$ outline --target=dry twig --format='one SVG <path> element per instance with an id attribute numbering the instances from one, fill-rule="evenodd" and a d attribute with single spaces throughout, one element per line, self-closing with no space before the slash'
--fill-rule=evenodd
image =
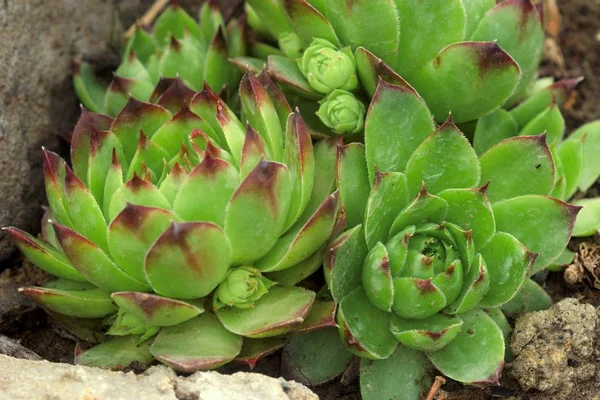
<path id="1" fill-rule="evenodd" d="M 144 15 L 139 19 L 125 32 L 124 37 L 127 41 L 134 33 L 137 26 L 141 26 L 150 25 L 158 15 L 166 6 L 171 0 L 155 0 L 154 4 L 150 7 Z"/>
<path id="2" fill-rule="evenodd" d="M 440 389 L 446 382 L 445 378 L 444 378 L 440 376 L 436 376 L 433 384 L 431 387 L 425 400 L 433 400 L 435 396 Z"/>

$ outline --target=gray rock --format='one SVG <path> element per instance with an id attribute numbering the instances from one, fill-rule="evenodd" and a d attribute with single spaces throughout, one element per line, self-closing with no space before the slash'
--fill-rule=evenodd
<path id="1" fill-rule="evenodd" d="M 231 375 L 223 375 L 216 372 L 199 372 L 187 377 L 179 377 L 170 369 L 164 366 L 154 366 L 139 376 L 133 373 L 114 372 L 95 368 L 52 363 L 45 361 L 35 361 L 21 360 L 0 355 L 0 400 L 42 399 L 65 400 L 79 399 L 120 400 L 140 399 L 149 400 L 221 400 L 225 399 L 248 400 L 318 400 L 318 397 L 305 387 L 297 383 L 268 377 L 258 374 L 241 372 Z"/>
<path id="2" fill-rule="evenodd" d="M 43 360 L 39 355 L 23 346 L 17 341 L 6 336 L 0 334 L 0 354 L 6 355 L 12 357 L 23 359 L 32 360 Z"/>
<path id="3" fill-rule="evenodd" d="M 535 390 L 551 394 L 553 399 L 566 399 L 576 394 L 581 395 L 581 388 L 600 384 L 600 371 L 598 364 L 598 347 L 596 330 L 599 325 L 599 319 L 594 306 L 587 304 L 581 304 L 577 299 L 567 298 L 557 303 L 548 310 L 526 314 L 517 319 L 511 342 L 511 348 L 515 356 L 509 372 L 519 383 L 524 390 Z M 590 393 L 595 393 L 594 397 L 574 397 L 579 398 L 600 399 L 600 386 L 596 386 Z"/>

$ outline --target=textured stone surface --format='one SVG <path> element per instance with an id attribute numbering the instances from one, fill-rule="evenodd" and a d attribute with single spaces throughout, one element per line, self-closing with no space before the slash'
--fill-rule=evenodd
<path id="1" fill-rule="evenodd" d="M 600 385 L 599 353 L 597 338 L 598 318 L 595 308 L 588 304 L 581 304 L 577 299 L 567 298 L 557 303 L 548 310 L 523 315 L 517 320 L 511 342 L 511 348 L 515 357 L 509 372 L 519 383 L 524 390 L 535 390 L 551 394 L 557 399 L 566 399 L 583 387 L 595 382 Z M 590 393 L 595 393 L 594 397 L 584 397 L 591 399 L 600 399 L 600 387 L 596 386 Z"/>
<path id="2" fill-rule="evenodd" d="M 118 63 L 118 38 L 123 26 L 128 26 L 152 4 L 154 0 L 0 0 L 0 226 L 12 225 L 30 231 L 39 231 L 40 206 L 45 198 L 43 186 L 41 146 L 56 150 L 61 146 L 57 135 L 70 132 L 79 113 L 78 102 L 73 92 L 71 81 L 71 60 L 79 56 L 103 66 L 110 66 Z M 8 241 L 7 234 L 0 231 L 0 261 L 6 258 L 14 250 Z M 240 0 L 223 0 L 219 2 L 228 15 L 239 6 Z M 198 9 L 201 0 L 182 0 L 181 4 L 193 13 Z M 64 155 L 67 146 L 63 145 L 61 149 Z"/>
<path id="3" fill-rule="evenodd" d="M 120 400 L 138 399 L 151 400 L 221 400 L 225 399 L 248 400 L 318 400 L 318 397 L 305 387 L 297 383 L 268 377 L 258 374 L 241 372 L 231 375 L 222 375 L 216 372 L 200 372 L 187 377 L 177 377 L 171 369 L 163 366 L 152 367 L 143 374 L 137 375 L 133 373 L 114 372 L 99 369 L 38 361 L 21 360 L 0 355 L 0 398 L 13 400 L 38 399 L 67 400 L 77 399 Z"/>

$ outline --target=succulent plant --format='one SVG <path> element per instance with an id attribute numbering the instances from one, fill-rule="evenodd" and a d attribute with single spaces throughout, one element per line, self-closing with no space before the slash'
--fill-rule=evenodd
<path id="1" fill-rule="evenodd" d="M 72 169 L 56 154 L 44 150 L 44 171 L 49 207 L 43 241 L 15 228 L 6 228 L 15 243 L 31 262 L 58 278 L 44 287 L 24 287 L 20 291 L 53 314 L 81 337 L 103 338 L 90 325 L 109 322 L 108 336 L 118 336 L 76 356 L 79 363 L 108 367 L 126 366 L 133 361 L 148 362 L 154 358 L 182 372 L 215 368 L 236 359 L 250 364 L 283 344 L 281 336 L 287 332 L 309 330 L 322 323 L 320 313 L 327 310 L 327 303 L 315 298 L 315 293 L 293 285 L 306 273 L 313 273 L 319 266 L 327 240 L 345 228 L 335 222 L 341 211 L 338 193 L 334 192 L 333 179 L 315 175 L 316 168 L 335 164 L 335 146 L 312 145 L 310 134 L 298 112 L 294 113 L 268 74 L 244 76 L 240 88 L 241 105 L 249 123 L 246 128 L 228 107 L 207 85 L 187 103 L 180 99 L 183 108 L 175 114 L 162 107 L 131 98 L 115 119 L 84 110 L 73 134 L 71 149 Z"/>
<path id="2" fill-rule="evenodd" d="M 584 193 L 600 178 L 600 163 L 597 156 L 600 146 L 600 120 L 585 124 L 565 138 L 565 122 L 560 109 L 570 96 L 572 91 L 582 79 L 572 79 L 556 82 L 551 77 L 538 80 L 523 102 L 508 110 L 499 109 L 481 118 L 476 125 L 473 142 L 476 153 L 481 154 L 502 140 L 513 137 L 545 133 L 556 165 L 556 180 L 552 195 L 564 201 L 574 199 L 578 191 Z M 572 234 L 577 237 L 593 235 L 600 227 L 600 200 L 596 198 L 575 199 L 572 203 L 584 207 L 579 214 Z"/>
<path id="3" fill-rule="evenodd" d="M 414 90 L 380 81 L 366 117 L 364 144 L 351 143 L 339 149 L 337 184 L 346 213 L 348 230 L 332 242 L 324 258 L 325 277 L 332 296 L 338 304 L 337 319 L 339 334 L 347 350 L 361 358 L 361 391 L 365 399 L 389 399 L 403 392 L 403 399 L 420 399 L 419 393 L 428 385 L 432 366 L 451 379 L 471 384 L 497 384 L 507 355 L 505 338 L 511 330 L 501 309 L 519 296 L 533 296 L 543 290 L 528 278 L 534 273 L 548 266 L 561 255 L 570 238 L 576 216 L 580 208 L 551 197 L 556 181 L 556 167 L 545 135 L 529 135 L 505 139 L 479 155 L 450 118 L 438 128 L 426 104 Z M 302 360 L 311 348 L 330 348 L 303 338 L 292 339 L 289 350 L 283 354 L 296 355 L 288 364 L 301 371 L 309 382 L 313 375 L 333 377 L 343 371 L 338 365 L 328 374 Z M 315 333 L 315 341 L 331 339 Z M 331 352 L 341 353 L 338 348 L 331 347 Z"/>
<path id="4" fill-rule="evenodd" d="M 143 102 L 158 98 L 157 87 L 161 78 L 180 78 L 186 86 L 200 92 L 205 82 L 216 92 L 227 86 L 231 91 L 236 89 L 241 75 L 228 61 L 229 57 L 243 56 L 245 52 L 245 24 L 233 19 L 227 26 L 214 0 L 205 2 L 200 11 L 200 20 L 199 24 L 178 5 L 177 1 L 172 1 L 155 22 L 151 30 L 137 25 L 135 32 L 127 41 L 121 65 L 116 69 L 111 83 L 106 88 L 93 74 L 91 65 L 85 62 L 75 62 L 74 67 L 73 83 L 79 98 L 85 107 L 94 112 L 116 116 L 126 104 L 130 95 Z"/>
<path id="5" fill-rule="evenodd" d="M 542 53 L 543 35 L 541 12 L 528 0 L 508 0 L 501 2 L 490 0 L 433 0 L 416 2 L 411 0 L 267 0 L 247 0 L 246 5 L 249 24 L 263 41 L 251 43 L 249 50 L 251 57 L 241 57 L 234 60 L 237 65 L 259 71 L 266 64 L 271 75 L 286 88 L 308 99 L 318 100 L 335 88 L 352 91 L 361 98 L 355 80 L 356 75 L 369 97 L 373 95 L 377 83 L 369 82 L 372 64 L 381 72 L 394 71 L 419 92 L 431 109 L 436 120 L 441 123 L 451 111 L 456 123 L 473 121 L 502 106 L 510 106 L 520 99 L 535 81 Z"/>

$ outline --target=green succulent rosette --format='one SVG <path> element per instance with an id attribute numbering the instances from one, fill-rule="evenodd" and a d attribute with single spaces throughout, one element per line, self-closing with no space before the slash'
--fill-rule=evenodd
<path id="1" fill-rule="evenodd" d="M 337 319 L 339 334 L 347 351 L 361 357 L 361 391 L 364 399 L 393 398 L 394 394 L 403 393 L 406 399 L 419 399 L 421 391 L 428 390 L 433 367 L 454 380 L 471 384 L 497 384 L 505 361 L 510 327 L 503 312 L 513 313 L 527 298 L 538 304 L 547 304 L 549 297 L 528 277 L 551 264 L 562 254 L 570 238 L 579 207 L 565 203 L 551 195 L 557 181 L 556 166 L 545 135 L 528 135 L 505 139 L 479 156 L 450 118 L 438 128 L 424 101 L 412 90 L 380 80 L 366 119 L 364 144 L 352 143 L 342 147 L 338 154 L 337 184 L 347 217 L 347 230 L 332 242 L 324 257 L 325 278 L 332 296 L 338 304 Z M 308 348 L 292 338 L 290 351 L 306 354 Z M 313 347 L 327 348 L 315 333 Z M 310 380 L 313 368 L 306 366 L 302 373 Z M 292 364 L 302 364 L 300 356 Z"/>
<path id="2" fill-rule="evenodd" d="M 305 58 L 322 58 L 322 54 L 313 55 L 314 38 L 320 39 L 318 43 L 328 43 L 336 49 L 351 49 L 354 55 L 359 81 L 369 96 L 373 95 L 377 82 L 369 82 L 371 60 L 376 60 L 375 66 L 383 70 L 374 76 L 383 75 L 386 70 L 392 71 L 420 93 L 430 108 L 437 122 L 443 122 L 450 111 L 457 123 L 473 121 L 502 106 L 509 106 L 521 99 L 534 83 L 542 54 L 544 37 L 540 10 L 528 0 L 509 0 L 498 2 L 491 0 L 439 0 L 418 2 L 411 0 L 357 0 L 350 2 L 343 0 L 247 0 L 246 5 L 249 24 L 263 40 L 250 46 L 249 57 L 236 58 L 236 64 L 258 70 L 266 64 L 269 71 L 281 85 L 308 99 L 320 99 L 324 87 L 336 86 L 343 75 L 334 76 L 335 69 L 344 70 L 343 77 L 349 74 L 350 62 L 331 63 L 327 71 L 317 83 L 308 76 Z M 279 45 L 280 37 L 298 36 L 305 51 L 300 56 Z"/>
<path id="3" fill-rule="evenodd" d="M 566 126 L 560 107 L 567 101 L 575 87 L 580 83 L 582 79 L 571 79 L 555 82 L 550 78 L 539 79 L 522 103 L 508 110 L 500 109 L 479 119 L 475 128 L 473 143 L 476 151 L 481 154 L 501 141 L 508 138 L 545 133 L 548 145 L 551 149 L 556 166 L 556 182 L 552 192 L 552 196 L 565 201 L 573 199 L 573 204 L 584 207 L 577 217 L 572 236 L 580 237 L 593 235 L 600 227 L 600 200 L 596 198 L 575 199 L 578 192 L 585 193 L 600 176 L 600 162 L 597 155 L 600 150 L 600 120 L 588 123 L 566 136 Z"/>
<path id="4" fill-rule="evenodd" d="M 334 132 L 340 134 L 349 134 L 362 132 L 364 127 L 365 109 L 365 105 L 351 93 L 340 89 L 336 89 L 320 102 L 320 106 L 316 114 L 317 114 L 322 122 Z"/>
<path id="5" fill-rule="evenodd" d="M 44 173 L 49 206 L 41 240 L 15 228 L 6 228 L 16 245 L 37 266 L 59 278 L 43 287 L 23 287 L 22 293 L 46 309 L 77 336 L 92 341 L 106 342 L 76 356 L 78 363 L 112 368 L 156 359 L 176 369 L 187 372 L 216 368 L 235 359 L 248 364 L 284 345 L 281 335 L 333 322 L 318 316 L 329 304 L 316 298 L 316 293 L 293 285 L 319 268 L 326 242 L 345 228 L 337 224 L 341 206 L 331 180 L 315 176 L 316 168 L 335 164 L 335 146 L 312 145 L 310 134 L 298 112 L 294 112 L 269 76 L 247 74 L 242 81 L 239 95 L 248 123 L 246 127 L 207 85 L 188 102 L 179 97 L 182 108 L 175 114 L 163 107 L 131 98 L 115 119 L 84 110 L 71 138 L 72 169 L 57 154 L 44 150 Z"/>
<path id="6" fill-rule="evenodd" d="M 231 92 L 237 87 L 241 74 L 227 61 L 231 57 L 244 56 L 246 51 L 245 34 L 245 25 L 234 19 L 226 26 L 217 4 L 212 0 L 204 3 L 200 11 L 199 24 L 174 1 L 158 17 L 151 30 L 138 26 L 126 44 L 122 62 L 115 72 L 111 83 L 106 87 L 94 76 L 91 64 L 77 61 L 74 65 L 73 85 L 79 98 L 85 107 L 92 112 L 103 113 L 115 118 L 127 103 L 129 95 L 141 101 L 147 102 L 157 98 L 157 86 L 162 78 L 181 79 L 183 83 L 194 91 L 201 91 L 205 82 L 216 92 L 228 86 Z"/>

